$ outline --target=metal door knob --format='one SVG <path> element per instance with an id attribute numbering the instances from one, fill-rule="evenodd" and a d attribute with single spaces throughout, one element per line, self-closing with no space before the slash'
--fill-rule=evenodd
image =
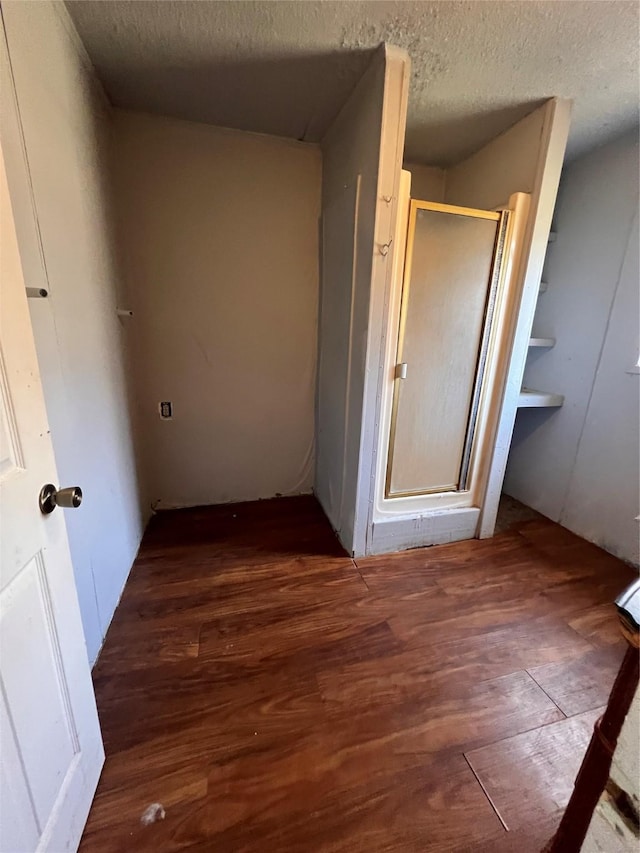
<path id="1" fill-rule="evenodd" d="M 49 514 L 58 506 L 66 508 L 75 508 L 79 507 L 82 501 L 82 491 L 80 487 L 68 487 L 61 489 L 57 489 L 54 485 L 49 483 L 43 486 L 40 492 L 39 499 L 39 505 L 40 509 L 43 514 Z"/>

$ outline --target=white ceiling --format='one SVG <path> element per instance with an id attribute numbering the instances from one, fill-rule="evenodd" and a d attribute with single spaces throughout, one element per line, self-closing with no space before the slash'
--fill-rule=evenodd
<path id="1" fill-rule="evenodd" d="M 66 3 L 106 90 L 115 105 L 231 127 L 314 141 L 319 140 L 366 67 L 371 49 L 384 41 L 407 48 L 413 63 L 406 150 L 407 160 L 442 165 L 460 161 L 552 94 L 575 99 L 569 157 L 577 155 L 633 127 L 638 121 L 638 40 L 639 4 L 634 0 L 494 0 L 427 2 L 300 0 L 145 0 L 141 2 L 70 0 Z"/>

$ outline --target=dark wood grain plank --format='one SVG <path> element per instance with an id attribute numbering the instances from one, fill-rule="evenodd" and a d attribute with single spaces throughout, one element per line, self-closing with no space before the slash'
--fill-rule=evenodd
<path id="1" fill-rule="evenodd" d="M 345 684 L 326 686 L 327 676 L 319 676 L 322 695 L 327 704 L 327 710 L 341 735 L 356 745 L 371 739 L 393 744 L 394 751 L 413 754 L 461 751 L 562 718 L 562 714 L 551 700 L 525 672 L 516 672 L 499 678 L 478 682 L 435 676 L 434 681 L 418 694 L 414 692 L 410 699 L 393 699 L 393 688 L 384 693 L 388 702 L 375 697 L 375 685 L 370 684 L 363 690 L 345 689 Z M 367 691 L 372 700 L 367 701 Z"/>
<path id="2" fill-rule="evenodd" d="M 505 832 L 463 753 L 467 751 L 487 761 L 503 743 L 503 766 L 518 752 L 524 762 L 543 754 L 526 732 L 554 730 L 564 715 L 600 705 L 613 679 L 618 654 L 607 605 L 633 576 L 626 566 L 544 519 L 520 520 L 497 537 L 355 561 L 346 556 L 313 498 L 304 497 L 157 514 L 150 524 L 93 675 L 108 757 L 81 845 L 82 853 L 125 851 L 247 851 L 479 851 L 538 850 L 552 831 L 545 781 L 526 787 L 532 819 L 513 832 Z M 166 808 L 166 819 L 142 828 L 138 819 L 147 805 L 158 800 Z"/>
<path id="3" fill-rule="evenodd" d="M 620 634 L 619 621 L 614 603 L 608 603 L 580 611 L 568 618 L 568 624 L 578 633 L 594 645 L 601 646 L 620 645 Z"/>
<path id="4" fill-rule="evenodd" d="M 108 759 L 103 770 L 99 791 L 92 806 L 92 819 L 84 834 L 83 847 L 90 850 L 137 850 L 139 841 L 146 844 L 147 828 L 141 825 L 141 816 L 152 803 L 161 803 L 166 814 L 172 815 L 184 811 L 186 806 L 205 799 L 208 792 L 207 773 L 199 767 L 176 771 L 165 775 L 153 775 L 146 779 L 138 779 L 136 785 L 113 785 L 111 775 L 112 759 Z M 108 836 L 100 830 L 107 825 L 110 829 Z"/>
<path id="5" fill-rule="evenodd" d="M 538 728 L 469 752 L 466 757 L 509 831 L 537 821 L 545 816 L 562 813 L 572 792 L 576 775 L 593 732 L 593 725 L 604 709 L 597 709 Z"/>
<path id="6" fill-rule="evenodd" d="M 455 853 L 541 853 L 556 831 L 561 817 L 557 812 L 549 815 L 542 815 L 528 821 L 524 826 L 497 834 L 489 840 L 476 839 L 472 844 L 455 848 Z"/>
<path id="7" fill-rule="evenodd" d="M 190 762 L 212 762 L 268 744 L 273 745 L 285 737 L 294 737 L 306 731 L 310 720 L 322 720 L 323 706 L 314 677 L 301 671 L 295 672 L 266 670 L 258 666 L 248 670 L 231 665 L 231 669 L 211 664 L 187 667 L 177 664 L 169 668 L 147 670 L 130 679 L 111 679 L 100 684 L 100 714 L 106 750 L 112 755 L 123 752 L 121 763 L 124 774 L 139 761 L 144 762 L 152 773 L 161 772 L 164 766 L 175 768 L 188 766 Z"/>
<path id="8" fill-rule="evenodd" d="M 445 762 L 441 761 L 376 778 L 356 786 L 342 786 L 334 776 L 332 785 L 326 780 L 318 790 L 308 783 L 302 787 L 303 797 L 296 797 L 296 808 L 291 807 L 291 798 L 287 799 L 284 814 L 279 808 L 275 814 L 268 809 L 254 818 L 250 807 L 243 812 L 238 809 L 238 803 L 250 804 L 246 793 L 239 792 L 235 813 L 238 818 L 230 827 L 212 835 L 209 828 L 216 818 L 212 808 L 201 807 L 198 814 L 189 814 L 175 831 L 166 849 L 203 853 L 212 849 L 241 851 L 266 850 L 306 853 L 311 850 L 338 853 L 374 851 L 400 851 L 449 850 L 472 841 L 491 838 L 499 829 L 498 820 L 460 755 Z M 255 789 L 254 802 L 260 799 L 260 791 Z"/>
<path id="9" fill-rule="evenodd" d="M 115 671 L 125 673 L 189 659 L 196 659 L 199 653 L 201 625 L 197 622 L 184 625 L 174 624 L 153 629 L 146 625 L 143 631 L 139 623 L 135 622 L 131 625 L 124 625 L 119 621 L 114 628 L 121 634 L 121 640 L 126 634 L 131 638 L 129 643 L 122 642 L 105 645 L 93 670 L 94 682 L 103 674 L 109 675 Z"/>
<path id="10" fill-rule="evenodd" d="M 568 717 L 602 706 L 606 704 L 625 651 L 625 644 L 621 640 L 618 645 L 591 650 L 570 662 L 558 662 L 530 668 L 530 674 Z"/>
<path id="11" fill-rule="evenodd" d="M 412 634 L 399 653 L 336 669 L 318 677 L 323 697 L 329 701 L 358 702 L 369 704 L 394 703 L 411 698 L 421 701 L 426 697 L 430 700 L 449 688 L 453 690 L 470 689 L 478 683 L 547 663 L 574 659 L 592 650 L 592 646 L 561 621 L 544 617 L 497 630 L 466 636 L 456 630 L 452 639 L 448 639 L 448 629 L 439 622 L 423 626 L 422 631 Z M 403 634 L 394 617 L 388 621 L 395 633 Z"/>

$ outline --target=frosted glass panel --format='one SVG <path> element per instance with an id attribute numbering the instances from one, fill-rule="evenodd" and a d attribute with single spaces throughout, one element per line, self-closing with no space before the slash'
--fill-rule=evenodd
<path id="1" fill-rule="evenodd" d="M 454 490 L 458 489 L 490 282 L 499 220 L 418 208 L 411 220 L 414 225 L 413 246 L 404 284 L 401 333 L 398 362 L 407 362 L 406 378 L 396 380 L 387 492 L 389 496 Z"/>

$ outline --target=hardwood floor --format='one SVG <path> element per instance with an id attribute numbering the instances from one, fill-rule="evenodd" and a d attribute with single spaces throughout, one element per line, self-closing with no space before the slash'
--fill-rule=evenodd
<path id="1" fill-rule="evenodd" d="M 152 520 L 93 675 L 108 758 L 80 848 L 83 853 L 121 851 L 259 853 L 418 851 L 538 851 L 553 832 L 566 803 L 594 721 L 606 699 L 624 651 L 611 601 L 635 576 L 624 564 L 540 516 L 513 524 L 491 540 L 477 540 L 354 561 L 344 555 L 314 499 L 305 497 L 159 514 Z M 163 804 L 165 819 L 143 827 L 140 816 L 151 803 Z"/>

